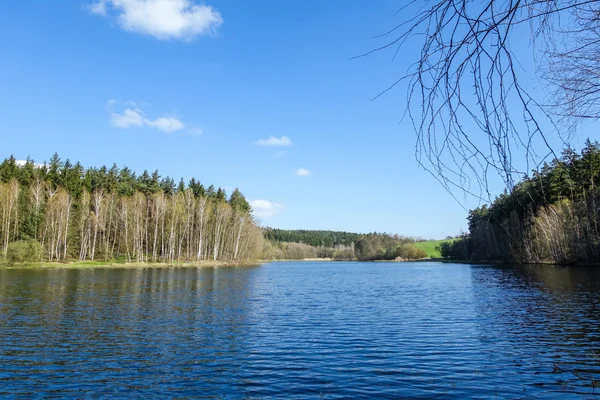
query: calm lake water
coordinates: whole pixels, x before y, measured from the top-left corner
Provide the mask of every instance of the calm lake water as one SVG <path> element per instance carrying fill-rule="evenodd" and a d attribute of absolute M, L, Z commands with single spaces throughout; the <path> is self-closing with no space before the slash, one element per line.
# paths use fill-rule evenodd
<path fill-rule="evenodd" d="M 253 268 L 207 268 L 0 270 L 0 396 L 80 397 L 343 398 L 587 398 L 600 396 L 600 268 L 564 268 L 549 266 L 500 267 L 431 263 L 273 263 Z"/>

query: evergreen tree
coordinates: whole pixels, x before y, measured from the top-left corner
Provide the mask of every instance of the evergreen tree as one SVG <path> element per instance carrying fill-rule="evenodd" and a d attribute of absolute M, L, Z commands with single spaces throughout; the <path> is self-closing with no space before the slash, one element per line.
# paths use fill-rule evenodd
<path fill-rule="evenodd" d="M 10 243 L 21 240 L 38 241 L 44 249 L 46 259 L 50 261 L 103 258 L 109 260 L 121 257 L 133 261 L 236 260 L 258 257 L 258 246 L 262 239 L 261 232 L 248 214 L 249 206 L 241 193 L 236 191 L 228 203 L 224 189 L 209 188 L 212 202 L 208 201 L 204 188 L 196 179 L 192 178 L 188 187 L 182 178 L 178 186 L 170 176 L 161 180 L 158 170 L 151 174 L 146 170 L 139 177 L 127 167 L 120 169 L 115 165 L 109 170 L 105 167 L 85 169 L 79 162 L 74 164 L 69 160 L 63 161 L 55 152 L 50 162 L 39 168 L 29 159 L 21 166 L 12 156 L 0 163 L 0 249 L 5 255 Z"/>
<path fill-rule="evenodd" d="M 181 178 L 177 188 L 177 192 L 182 193 L 186 190 L 185 182 L 184 182 L 183 178 Z"/>
<path fill-rule="evenodd" d="M 251 207 L 250 205 L 244 196 L 239 190 L 238 188 L 235 188 L 230 197 L 229 202 L 233 209 L 242 212 L 247 213 L 251 211 Z"/>
<path fill-rule="evenodd" d="M 9 158 L 4 160 L 0 166 L 0 181 L 7 183 L 18 176 L 18 167 L 15 158 L 11 155 Z"/>

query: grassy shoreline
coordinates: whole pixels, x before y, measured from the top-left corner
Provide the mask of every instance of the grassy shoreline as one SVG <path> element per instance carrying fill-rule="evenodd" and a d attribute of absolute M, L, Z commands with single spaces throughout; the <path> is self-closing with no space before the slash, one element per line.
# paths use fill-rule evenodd
<path fill-rule="evenodd" d="M 21 269 L 25 268 L 38 269 L 78 269 L 101 268 L 204 268 L 227 267 L 244 267 L 257 266 L 263 263 L 263 261 L 219 261 L 201 260 L 203 261 L 187 262 L 127 262 L 93 261 L 76 261 L 63 263 L 61 262 L 43 262 L 19 264 L 7 265 L 0 264 L 0 269 Z"/>
<path fill-rule="evenodd" d="M 437 240 L 418 242 L 412 243 L 416 248 L 424 251 L 427 255 L 427 257 L 434 258 L 441 258 L 441 254 L 439 248 L 442 243 L 452 241 L 445 239 L 443 240 Z"/>

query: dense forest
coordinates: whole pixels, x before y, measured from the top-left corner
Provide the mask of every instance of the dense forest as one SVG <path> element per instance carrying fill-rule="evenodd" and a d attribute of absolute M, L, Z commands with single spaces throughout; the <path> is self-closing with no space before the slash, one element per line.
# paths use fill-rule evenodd
<path fill-rule="evenodd" d="M 317 230 L 290 230 L 276 229 L 267 227 L 263 229 L 265 239 L 278 242 L 304 243 L 316 247 L 327 247 L 332 248 L 339 245 L 349 246 L 360 238 L 360 234 L 341 231 Z"/>
<path fill-rule="evenodd" d="M 588 140 L 580 153 L 569 149 L 564 151 L 560 159 L 555 159 L 514 186 L 512 190 L 499 196 L 491 203 L 470 211 L 468 218 L 469 226 L 469 235 L 442 249 L 445 257 L 524 263 L 548 262 L 565 264 L 578 263 L 600 263 L 600 144 Z"/>
<path fill-rule="evenodd" d="M 49 261 L 86 260 L 120 260 L 142 262 L 217 260 L 242 260 L 259 258 L 262 245 L 262 235 L 251 215 L 251 207 L 241 192 L 235 189 L 228 198 L 223 189 L 212 186 L 205 187 L 194 178 L 186 184 L 182 179 L 177 185 L 171 177 L 161 178 L 157 170 L 151 174 L 146 171 L 139 175 L 125 167 L 84 168 L 81 164 L 63 161 L 56 153 L 47 164 L 37 165 L 30 158 L 25 162 L 17 162 L 12 156 L 0 163 L 0 250 L 5 257 L 14 249 L 22 248 L 31 249 L 40 248 L 39 257 Z"/>
<path fill-rule="evenodd" d="M 266 239 L 263 249 L 263 258 L 269 260 L 324 258 L 339 260 L 358 260 L 363 261 L 411 259 L 418 259 L 426 257 L 426 253 L 413 245 L 416 239 L 397 235 L 392 235 L 385 233 L 377 233 L 361 234 L 337 231 L 309 230 L 285 230 L 266 228 L 262 231 Z"/>

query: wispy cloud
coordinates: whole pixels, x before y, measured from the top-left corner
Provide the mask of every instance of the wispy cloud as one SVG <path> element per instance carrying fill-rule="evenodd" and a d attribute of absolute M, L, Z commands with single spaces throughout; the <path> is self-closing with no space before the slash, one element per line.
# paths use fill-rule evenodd
<path fill-rule="evenodd" d="M 172 116 L 166 116 L 155 118 L 156 119 L 147 118 L 144 112 L 133 102 L 127 102 L 125 108 L 120 111 L 115 111 L 119 103 L 114 100 L 109 100 L 106 105 L 107 109 L 109 112 L 111 125 L 118 128 L 123 128 L 127 129 L 133 127 L 140 127 L 145 126 L 152 127 L 167 133 L 177 132 L 185 127 L 184 123 L 176 117 Z"/>
<path fill-rule="evenodd" d="M 184 40 L 190 40 L 197 36 L 213 34 L 223 24 L 223 19 L 220 13 L 208 5 L 198 4 L 190 0 L 96 0 L 89 6 L 92 13 L 114 19 L 121 28 L 127 31 L 150 35 L 161 40 L 175 39 Z"/>
<path fill-rule="evenodd" d="M 289 146 L 293 143 L 289 137 L 285 136 L 280 137 L 280 138 L 272 136 L 270 136 L 266 139 L 262 139 L 258 140 L 255 144 L 257 145 L 264 146 Z"/>
<path fill-rule="evenodd" d="M 286 151 L 279 151 L 275 153 L 275 156 L 278 157 L 283 157 L 286 153 Z"/>
<path fill-rule="evenodd" d="M 302 168 L 299 168 L 295 173 L 295 175 L 300 176 L 307 176 L 312 174 L 312 172 L 310 170 Z"/>
<path fill-rule="evenodd" d="M 284 206 L 278 203 L 274 203 L 267 200 L 254 200 L 250 202 L 254 215 L 261 218 L 266 218 L 271 217 L 278 214 L 283 210 Z"/>
<path fill-rule="evenodd" d="M 133 126 L 137 126 L 139 127 L 144 125 L 144 119 L 139 109 L 131 109 L 127 108 L 121 113 L 115 112 L 111 112 L 111 125 L 115 127 L 122 128 L 129 128 Z"/>
<path fill-rule="evenodd" d="M 152 121 L 147 119 L 146 124 L 149 126 L 154 127 L 165 132 L 169 133 L 177 131 L 183 129 L 184 125 L 180 120 L 174 117 L 161 117 Z"/>

